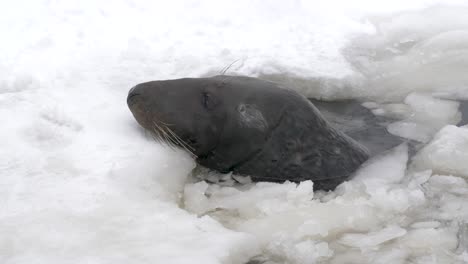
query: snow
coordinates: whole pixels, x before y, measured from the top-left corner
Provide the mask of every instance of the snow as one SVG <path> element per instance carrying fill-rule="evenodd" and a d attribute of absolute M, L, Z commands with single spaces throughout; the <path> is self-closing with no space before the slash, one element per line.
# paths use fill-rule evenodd
<path fill-rule="evenodd" d="M 112 1 L 37 1 L 0 2 L 0 119 L 2 124 L 0 154 L 0 263 L 246 263 L 250 260 L 267 263 L 464 263 L 468 260 L 468 188 L 467 178 L 468 128 L 456 126 L 462 117 L 458 100 L 467 99 L 468 41 L 468 3 L 461 1 L 267 1 Z M 328 99 L 361 98 L 374 113 L 397 119 L 387 127 L 390 132 L 422 143 L 412 158 L 405 143 L 366 162 L 351 181 L 343 183 L 333 192 L 312 192 L 313 182 L 279 183 L 212 184 L 187 180 L 196 163 L 184 151 L 174 151 L 158 144 L 136 124 L 125 103 L 128 89 L 137 83 L 150 80 L 216 74 L 233 62 L 227 73 L 256 76 L 279 81 L 309 96 Z"/>

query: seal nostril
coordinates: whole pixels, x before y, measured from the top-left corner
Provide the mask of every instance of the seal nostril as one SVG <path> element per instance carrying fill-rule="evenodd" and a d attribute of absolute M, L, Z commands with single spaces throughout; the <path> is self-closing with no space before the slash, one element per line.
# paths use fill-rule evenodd
<path fill-rule="evenodd" d="M 129 106 L 133 104 L 134 103 L 136 98 L 140 96 L 138 96 L 139 94 L 137 88 L 136 90 L 137 86 L 134 86 L 136 87 L 131 88 L 128 93 L 127 99 L 127 103 Z"/>
<path fill-rule="evenodd" d="M 130 97 L 134 95 L 138 94 L 136 90 L 137 86 L 135 86 L 131 88 L 128 93 L 128 97 Z"/>

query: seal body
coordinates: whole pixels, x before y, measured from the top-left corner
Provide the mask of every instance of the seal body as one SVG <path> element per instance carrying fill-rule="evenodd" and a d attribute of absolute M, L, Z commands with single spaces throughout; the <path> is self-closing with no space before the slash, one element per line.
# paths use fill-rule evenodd
<path fill-rule="evenodd" d="M 156 81 L 139 84 L 130 90 L 127 100 L 128 105 L 135 118 L 141 126 L 153 132 L 159 138 L 170 144 L 183 148 L 193 154 L 200 165 L 225 173 L 230 172 L 251 177 L 253 181 L 271 181 L 276 182 L 313 180 L 315 189 L 331 190 L 344 181 L 370 156 L 363 146 L 337 129 L 326 120 L 319 111 L 308 99 L 294 91 L 282 88 L 275 83 L 255 78 L 225 75 L 208 78 L 188 78 L 172 80 Z"/>

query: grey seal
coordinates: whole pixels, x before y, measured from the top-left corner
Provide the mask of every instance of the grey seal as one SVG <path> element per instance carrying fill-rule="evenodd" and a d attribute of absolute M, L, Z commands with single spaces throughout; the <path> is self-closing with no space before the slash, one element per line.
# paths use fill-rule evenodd
<path fill-rule="evenodd" d="M 158 138 L 174 146 L 180 147 L 193 154 L 197 163 L 205 167 L 224 173 L 232 172 L 239 175 L 250 176 L 253 181 L 265 181 L 276 182 L 313 180 L 315 190 L 331 190 L 344 181 L 364 162 L 369 158 L 369 153 L 365 147 L 328 122 L 310 100 L 293 90 L 284 88 L 276 83 L 250 77 L 221 75 L 207 78 L 187 78 L 146 82 L 137 85 L 130 90 L 127 99 L 127 104 L 136 120 L 142 127 L 152 132 Z"/>

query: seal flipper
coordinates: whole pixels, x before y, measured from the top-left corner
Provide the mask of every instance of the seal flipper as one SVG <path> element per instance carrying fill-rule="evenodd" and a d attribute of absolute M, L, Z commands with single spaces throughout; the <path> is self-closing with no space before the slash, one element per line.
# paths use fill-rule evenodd
<path fill-rule="evenodd" d="M 396 121 L 388 117 L 378 116 L 374 115 L 370 110 L 361 105 L 363 103 L 356 100 L 324 101 L 308 98 L 320 111 L 324 118 L 336 128 L 363 145 L 367 148 L 372 156 L 383 152 L 399 145 L 407 140 L 389 133 L 386 128 L 387 124 Z"/>

